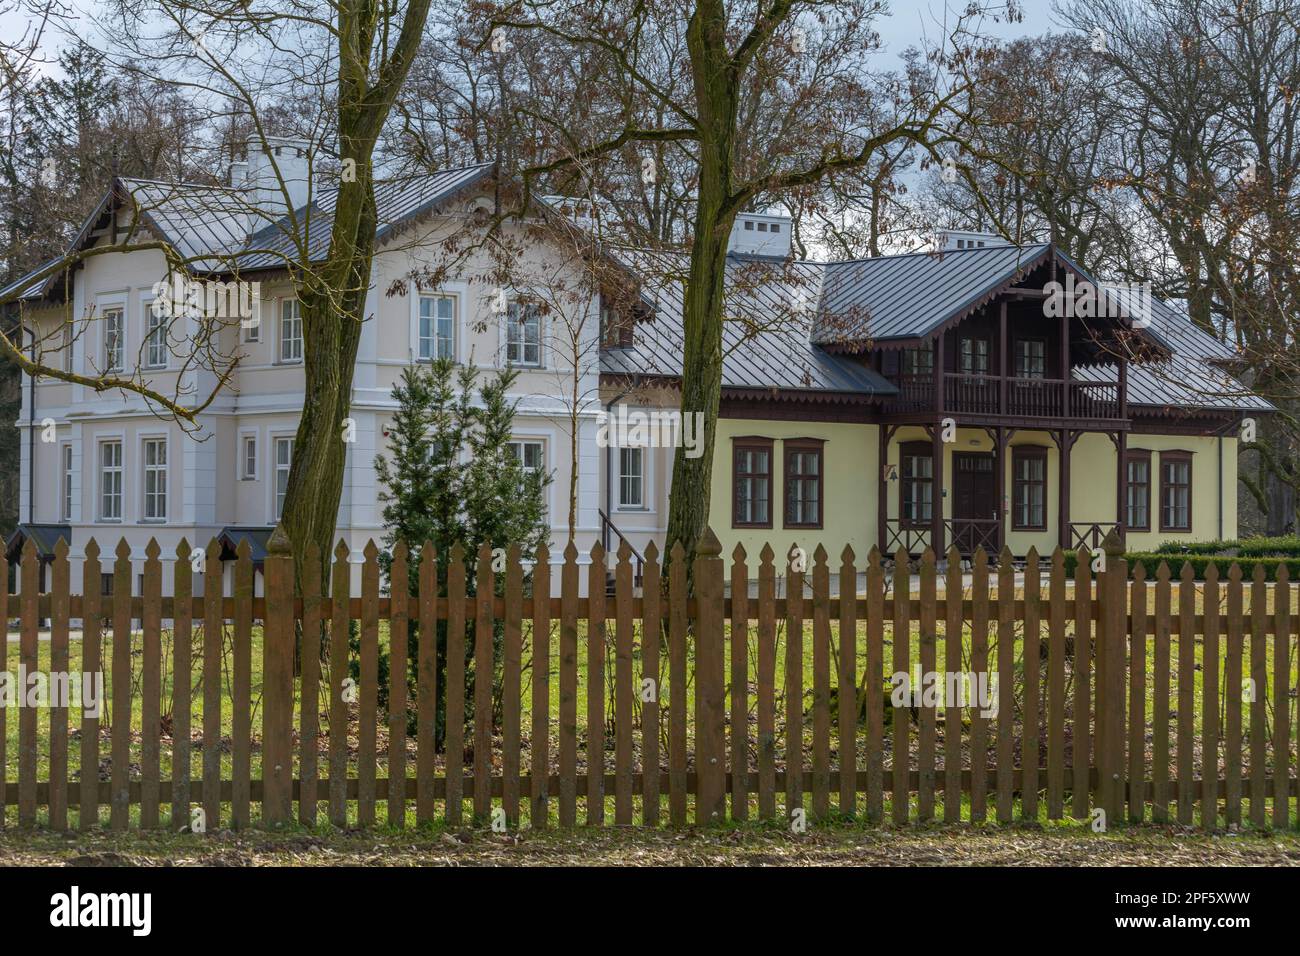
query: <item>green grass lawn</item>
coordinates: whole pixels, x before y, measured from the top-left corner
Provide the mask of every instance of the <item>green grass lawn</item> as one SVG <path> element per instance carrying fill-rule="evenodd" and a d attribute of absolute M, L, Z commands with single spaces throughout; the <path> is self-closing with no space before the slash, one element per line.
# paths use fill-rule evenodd
<path fill-rule="evenodd" d="M 828 824 L 797 835 L 782 827 L 748 824 L 678 830 L 653 830 L 598 827 L 498 835 L 489 831 L 436 827 L 400 833 L 384 827 L 369 832 L 290 828 L 283 831 L 211 832 L 205 835 L 129 832 L 62 835 L 43 831 L 0 831 L 0 856 L 8 865 L 134 866 L 138 865 L 307 866 L 365 865 L 370 866 L 446 865 L 605 866 L 952 866 L 1294 866 L 1300 863 L 1300 837 L 1292 833 L 1223 835 L 1147 825 L 1099 834 L 1074 824 L 1039 826 L 912 826 L 902 829 Z"/>

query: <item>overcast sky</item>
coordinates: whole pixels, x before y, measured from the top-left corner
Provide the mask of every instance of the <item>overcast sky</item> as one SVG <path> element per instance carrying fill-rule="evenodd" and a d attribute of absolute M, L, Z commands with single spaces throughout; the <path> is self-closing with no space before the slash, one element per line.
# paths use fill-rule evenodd
<path fill-rule="evenodd" d="M 876 20 L 876 28 L 881 35 L 887 54 L 900 54 L 907 46 L 918 43 L 924 38 L 934 43 L 944 35 L 945 16 L 949 23 L 966 5 L 956 0 L 946 3 L 941 0 L 890 0 L 891 15 Z M 1050 31 L 1063 32 L 1052 12 L 1052 0 L 1021 0 L 1020 5 L 1025 18 L 1019 23 L 995 23 L 989 20 L 980 25 L 980 33 L 986 36 L 1007 39 L 1044 33 Z"/>
<path fill-rule="evenodd" d="M 944 34 L 944 20 L 950 21 L 966 4 L 960 0 L 891 0 L 891 15 L 877 19 L 876 27 L 882 37 L 885 54 L 890 57 L 899 56 L 909 45 L 918 44 L 924 39 L 935 41 Z M 1061 30 L 1051 12 L 1051 0 L 1021 0 L 1024 16 L 1023 22 L 1014 24 L 986 22 L 980 30 L 986 35 L 1005 38 L 1043 33 L 1050 29 Z M 96 4 L 91 0 L 71 0 L 68 5 L 77 18 L 72 25 L 77 34 L 93 42 L 98 32 L 94 25 Z M 26 24 L 23 16 L 10 12 L 0 14 L 0 32 L 11 39 L 23 34 Z M 69 39 L 55 31 L 47 34 L 43 46 L 46 59 L 53 62 L 59 49 Z M 41 72 L 53 72 L 47 62 Z"/>

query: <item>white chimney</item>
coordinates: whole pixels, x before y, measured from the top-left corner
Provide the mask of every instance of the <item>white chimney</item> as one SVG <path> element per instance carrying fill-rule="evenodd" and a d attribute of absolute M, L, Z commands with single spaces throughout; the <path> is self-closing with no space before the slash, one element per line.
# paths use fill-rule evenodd
<path fill-rule="evenodd" d="M 974 231 L 948 230 L 941 230 L 936 233 L 935 243 L 937 251 L 942 252 L 957 250 L 991 247 L 1001 247 L 1011 245 L 1008 241 L 1001 236 L 996 234 Z"/>
<path fill-rule="evenodd" d="M 728 252 L 734 253 L 769 257 L 784 258 L 790 254 L 792 220 L 790 216 L 753 213 L 740 213 L 735 219 L 729 241 Z"/>
<path fill-rule="evenodd" d="M 265 141 L 258 137 L 251 137 L 247 143 L 245 187 L 249 200 L 265 218 L 276 220 L 287 214 L 286 196 L 293 209 L 299 209 L 307 203 L 310 192 L 311 171 L 307 142 L 285 137 L 267 137 Z M 253 223 L 253 229 L 261 228 L 258 223 Z M 232 166 L 232 179 L 236 172 Z"/>

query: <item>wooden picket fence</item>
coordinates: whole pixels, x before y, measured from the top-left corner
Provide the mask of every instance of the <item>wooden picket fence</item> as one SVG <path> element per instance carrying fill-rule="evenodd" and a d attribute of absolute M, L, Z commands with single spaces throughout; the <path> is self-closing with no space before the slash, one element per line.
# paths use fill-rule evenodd
<path fill-rule="evenodd" d="M 149 543 L 140 594 L 133 594 L 130 549 L 122 541 L 112 562 L 113 594 L 101 598 L 101 560 L 94 541 L 85 547 L 82 594 L 72 594 L 66 544 L 52 560 L 50 593 L 38 594 L 38 559 L 30 543 L 20 562 L 17 593 L 0 595 L 0 616 L 19 619 L 18 659 L 28 674 L 37 671 L 48 618 L 48 670 L 68 670 L 71 623 L 82 621 L 80 669 L 110 671 L 106 763 L 99 716 L 18 707 L 16 780 L 6 750 L 11 716 L 0 707 L 0 825 L 15 804 L 19 826 L 128 828 L 317 825 L 319 813 L 336 826 L 389 825 L 439 822 L 541 827 L 607 823 L 651 826 L 734 820 L 818 821 L 838 815 L 879 822 L 986 820 L 991 799 L 995 820 L 1094 819 L 1237 825 L 1286 826 L 1293 823 L 1293 638 L 1298 629 L 1284 567 L 1273 584 L 1232 574 L 1195 583 L 1188 564 L 1176 583 L 1165 566 L 1151 583 L 1139 566 L 1131 577 L 1113 539 L 1099 575 L 1084 552 L 1068 581 L 1063 553 L 1027 556 L 1022 577 L 1006 551 L 994 567 L 977 551 L 966 579 L 955 551 L 943 571 L 927 553 L 916 577 L 889 569 L 874 549 L 865 562 L 865 594 L 850 548 L 833 572 L 824 549 L 781 557 L 785 596 L 779 597 L 776 555 L 765 546 L 755 572 L 738 546 L 729 570 L 710 531 L 695 558 L 692 595 L 679 546 L 664 570 L 655 547 L 647 548 L 640 590 L 626 544 L 616 556 L 613 595 L 606 596 L 606 554 L 596 544 L 584 569 L 572 544 L 565 550 L 556 599 L 545 546 L 526 565 L 517 546 L 507 550 L 501 586 L 492 550 L 478 550 L 475 594 L 467 594 L 465 556 L 458 546 L 443 558 L 424 545 L 417 592 L 382 590 L 379 551 L 365 548 L 359 598 L 351 594 L 348 550 L 339 543 L 328 595 L 322 588 L 321 562 L 309 555 L 296 596 L 293 560 L 281 546 L 263 562 L 263 597 L 255 597 L 253 561 L 242 544 L 230 594 L 223 594 L 219 545 L 210 544 L 197 573 L 183 541 L 171 566 L 173 596 L 163 598 L 161 549 Z M 889 697 L 890 674 L 953 671 L 998 674 L 996 710 L 949 698 L 896 708 Z M 410 623 L 418 623 L 417 692 L 409 699 L 403 666 L 389 667 L 387 726 L 379 702 L 380 649 L 404 662 Z M 392 581 L 405 582 L 411 554 L 400 544 L 392 555 Z M 445 620 L 447 672 L 439 683 L 434 634 Z M 356 622 L 360 679 L 349 679 L 349 629 Z M 439 694 L 444 695 L 446 747 L 434 748 Z M 170 636 L 170 711 L 164 707 L 165 634 Z M 260 627 L 260 702 L 254 698 L 253 650 Z M 503 641 L 476 640 L 467 660 L 469 635 L 491 633 L 499 622 Z M 500 678 L 474 681 L 467 716 L 466 671 Z M 69 773 L 69 746 L 76 737 L 82 769 Z M 438 561 L 445 561 L 445 595 L 438 594 Z M 309 636 L 326 634 L 321 655 Z"/>

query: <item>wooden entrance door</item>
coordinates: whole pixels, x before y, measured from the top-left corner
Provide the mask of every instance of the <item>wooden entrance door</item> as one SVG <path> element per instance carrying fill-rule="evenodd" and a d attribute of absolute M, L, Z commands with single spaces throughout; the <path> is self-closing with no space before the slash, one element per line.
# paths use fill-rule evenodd
<path fill-rule="evenodd" d="M 968 554 L 981 546 L 992 555 L 1000 548 L 1000 524 L 997 513 L 997 488 L 995 455 L 990 452 L 953 452 L 953 519 L 952 539 L 961 552 Z"/>

